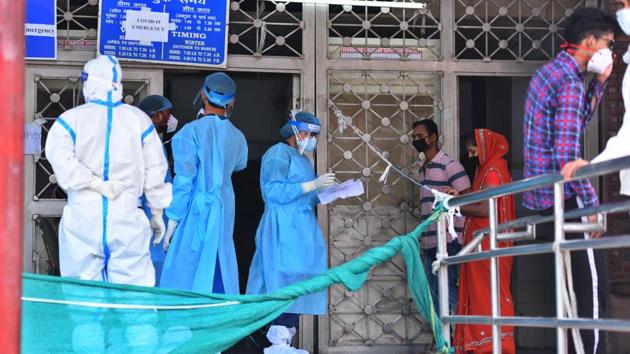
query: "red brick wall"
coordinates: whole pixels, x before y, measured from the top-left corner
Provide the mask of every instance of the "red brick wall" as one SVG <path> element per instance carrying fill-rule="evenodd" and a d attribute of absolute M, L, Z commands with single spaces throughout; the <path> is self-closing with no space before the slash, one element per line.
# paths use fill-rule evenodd
<path fill-rule="evenodd" d="M 622 59 L 630 43 L 630 38 L 625 36 L 617 36 L 615 44 L 615 53 L 617 57 L 612 75 L 609 81 L 607 90 L 602 103 L 602 113 L 600 122 L 602 149 L 609 137 L 616 135 L 623 121 L 625 109 L 621 93 L 621 87 L 626 65 Z M 613 293 L 617 289 L 621 290 L 619 285 L 630 284 L 630 250 L 623 249 L 610 251 L 609 256 L 609 273 Z M 612 202 L 624 199 L 619 193 L 619 178 L 617 173 L 603 178 L 600 195 L 602 202 Z M 608 215 L 608 231 L 612 234 L 630 234 L 630 219 L 627 213 Z M 617 9 L 610 6 L 614 1 L 608 1 L 610 11 L 613 12 Z"/>

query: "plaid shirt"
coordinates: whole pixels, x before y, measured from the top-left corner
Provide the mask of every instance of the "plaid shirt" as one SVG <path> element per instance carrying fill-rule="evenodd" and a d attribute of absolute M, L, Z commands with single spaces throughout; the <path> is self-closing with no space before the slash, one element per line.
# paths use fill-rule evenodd
<path fill-rule="evenodd" d="M 584 79 L 574 58 L 563 50 L 555 59 L 537 70 L 529 85 L 525 106 L 524 127 L 524 155 L 525 165 L 524 174 L 526 178 L 560 171 L 565 164 L 581 157 L 581 138 L 583 132 L 592 118 L 595 108 L 601 99 L 604 91 L 604 85 L 594 78 L 590 83 L 588 91 L 586 91 Z M 565 200 L 576 194 L 586 207 L 598 205 L 598 199 L 594 189 L 588 180 L 580 180 L 565 184 Z M 553 187 L 550 186 L 526 192 L 524 196 L 524 206 L 531 210 L 544 210 L 553 206 Z M 591 104 L 595 97 L 595 107 Z"/>

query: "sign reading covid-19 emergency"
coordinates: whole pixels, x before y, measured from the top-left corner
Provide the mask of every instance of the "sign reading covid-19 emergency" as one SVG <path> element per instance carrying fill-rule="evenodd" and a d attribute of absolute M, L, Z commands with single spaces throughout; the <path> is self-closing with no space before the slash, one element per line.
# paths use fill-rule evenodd
<path fill-rule="evenodd" d="M 56 59 L 57 39 L 57 33 L 55 13 L 56 9 L 56 4 L 55 0 L 26 0 L 26 7 L 25 34 L 25 55 L 26 59 L 52 60 Z"/>
<path fill-rule="evenodd" d="M 121 59 L 149 62 L 226 67 L 227 41 L 228 0 L 101 0 L 100 6 L 98 50 L 100 54 L 114 55 Z"/>

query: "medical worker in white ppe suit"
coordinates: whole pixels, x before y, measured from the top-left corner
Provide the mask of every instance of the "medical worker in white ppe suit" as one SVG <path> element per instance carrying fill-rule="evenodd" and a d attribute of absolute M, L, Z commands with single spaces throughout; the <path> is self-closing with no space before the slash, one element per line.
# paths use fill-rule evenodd
<path fill-rule="evenodd" d="M 149 251 L 149 242 L 159 243 L 164 235 L 163 209 L 169 206 L 172 196 L 171 184 L 165 182 L 167 164 L 160 139 L 149 117 L 138 108 L 122 103 L 122 72 L 117 59 L 112 56 L 100 56 L 86 63 L 82 77 L 85 103 L 62 114 L 49 131 L 45 151 L 60 186 L 67 192 L 68 202 L 64 209 L 59 229 L 60 265 L 61 275 L 65 277 L 144 286 L 154 286 L 155 274 Z M 150 221 L 138 206 L 138 200 L 144 193 L 152 214 Z"/>

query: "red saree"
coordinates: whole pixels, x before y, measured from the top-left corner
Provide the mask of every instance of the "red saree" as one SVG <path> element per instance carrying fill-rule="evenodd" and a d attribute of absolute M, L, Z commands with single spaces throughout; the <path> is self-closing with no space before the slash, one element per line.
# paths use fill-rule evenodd
<path fill-rule="evenodd" d="M 475 129 L 475 137 L 479 158 L 479 163 L 473 183 L 472 192 L 493 186 L 510 183 L 512 178 L 506 161 L 503 157 L 507 154 L 509 147 L 507 140 L 503 135 L 487 129 Z M 490 264 L 489 260 L 462 264 L 460 270 L 457 315 L 491 315 L 490 274 Z M 456 353 L 460 354 L 467 353 L 492 353 L 492 331 L 491 326 L 481 325 L 457 324 L 455 330 L 454 341 Z M 510 287 L 512 257 L 500 257 L 499 262 L 499 276 L 501 305 L 499 313 L 503 316 L 514 316 L 514 309 Z M 499 224 L 516 218 L 514 201 L 511 195 L 497 199 L 497 205 Z M 464 245 L 472 240 L 474 231 L 489 227 L 489 219 L 482 217 L 467 217 L 463 239 Z M 515 345 L 513 333 L 513 327 L 502 327 L 502 353 L 515 353 Z M 482 243 L 483 250 L 489 250 L 489 239 L 487 236 Z M 511 244 L 502 241 L 498 247 L 505 247 Z"/>

